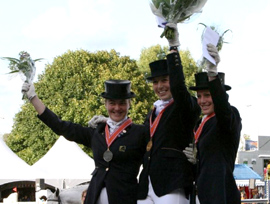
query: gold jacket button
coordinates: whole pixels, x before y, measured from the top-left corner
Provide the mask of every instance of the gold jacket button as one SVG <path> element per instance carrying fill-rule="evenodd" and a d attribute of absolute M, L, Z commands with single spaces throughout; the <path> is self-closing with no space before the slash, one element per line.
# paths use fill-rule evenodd
<path fill-rule="evenodd" d="M 110 170 L 108 169 L 110 168 L 106 168 L 106 171 Z"/>

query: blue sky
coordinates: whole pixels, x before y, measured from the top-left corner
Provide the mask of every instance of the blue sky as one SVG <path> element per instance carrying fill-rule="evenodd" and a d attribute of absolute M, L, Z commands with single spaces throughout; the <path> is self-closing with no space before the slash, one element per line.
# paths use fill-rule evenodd
<path fill-rule="evenodd" d="M 166 39 L 159 37 L 163 29 L 157 27 L 155 18 L 150 9 L 148 0 L 127 1 L 123 0 L 41 0 L 11 0 L 9 1 L 0 1 L 0 23 L 1 27 L 0 40 L 0 57 L 18 57 L 18 53 L 23 50 L 29 52 L 33 59 L 40 58 L 46 58 L 43 62 L 36 62 L 37 71 L 36 80 L 38 75 L 44 71 L 45 64 L 52 62 L 54 58 L 70 50 L 84 49 L 93 52 L 100 50 L 109 50 L 114 49 L 122 55 L 127 55 L 134 59 L 138 59 L 142 49 L 158 44 L 167 45 Z M 220 54 L 221 60 L 218 70 L 226 73 L 226 83 L 233 87 L 229 93 L 230 103 L 238 108 L 243 120 L 243 129 L 242 134 L 249 134 L 254 140 L 259 135 L 270 135 L 267 118 L 270 114 L 270 109 L 268 103 L 270 99 L 269 82 L 269 74 L 270 32 L 268 27 L 270 16 L 270 0 L 264 0 L 208 0 L 205 5 L 201 14 L 195 16 L 190 22 L 178 25 L 180 35 L 181 49 L 188 49 L 196 61 L 201 59 L 202 52 L 200 39 L 203 26 L 197 26 L 201 23 L 217 26 L 221 32 L 231 28 L 232 32 L 224 36 L 231 44 L 225 44 Z M 23 103 L 20 92 L 22 83 L 20 77 L 11 77 L 7 75 L 9 62 L 0 60 L 0 133 L 10 133 L 13 123 L 13 119 Z"/>

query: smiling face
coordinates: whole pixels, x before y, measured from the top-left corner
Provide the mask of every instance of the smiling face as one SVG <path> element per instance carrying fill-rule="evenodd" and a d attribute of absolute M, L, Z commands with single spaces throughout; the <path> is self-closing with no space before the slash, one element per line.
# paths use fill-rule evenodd
<path fill-rule="evenodd" d="M 170 90 L 169 77 L 167 74 L 166 76 L 162 76 L 153 78 L 152 82 L 153 84 L 153 89 L 156 94 L 159 98 L 161 100 L 168 100 L 172 98 L 172 95 Z"/>
<path fill-rule="evenodd" d="M 197 93 L 197 102 L 201 109 L 203 114 L 206 115 L 208 115 L 214 112 L 214 106 L 211 95 L 209 90 L 198 90 Z"/>
<path fill-rule="evenodd" d="M 107 110 L 109 116 L 113 121 L 118 122 L 124 119 L 126 116 L 130 107 L 130 99 L 106 99 L 105 102 L 105 106 Z"/>

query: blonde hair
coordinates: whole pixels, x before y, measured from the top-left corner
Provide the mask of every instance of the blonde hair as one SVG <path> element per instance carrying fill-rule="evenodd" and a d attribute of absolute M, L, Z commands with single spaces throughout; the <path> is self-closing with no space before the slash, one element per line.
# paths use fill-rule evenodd
<path fill-rule="evenodd" d="M 83 204 L 87 193 L 87 189 L 86 189 L 82 192 L 81 196 L 81 200 L 82 202 L 81 203 Z"/>

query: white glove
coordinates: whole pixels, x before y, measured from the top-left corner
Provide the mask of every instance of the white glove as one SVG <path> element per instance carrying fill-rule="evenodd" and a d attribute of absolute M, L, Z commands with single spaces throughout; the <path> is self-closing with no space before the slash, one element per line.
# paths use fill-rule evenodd
<path fill-rule="evenodd" d="M 217 76 L 218 72 L 217 71 L 217 66 L 220 61 L 220 57 L 218 52 L 217 47 L 212 44 L 207 44 L 207 48 L 209 55 L 213 57 L 216 63 L 216 65 L 212 64 L 210 61 L 206 60 L 206 69 L 208 73 L 208 76 Z"/>
<path fill-rule="evenodd" d="M 27 83 L 29 82 L 24 82 L 22 86 L 22 90 L 21 91 L 28 99 L 30 101 L 36 96 L 35 89 L 34 85 L 32 84 Z"/>
<path fill-rule="evenodd" d="M 95 128 L 97 127 L 98 123 L 107 123 L 105 122 L 109 119 L 108 118 L 102 115 L 95 115 L 88 123 L 88 127 Z"/>
<path fill-rule="evenodd" d="M 179 34 L 177 26 L 177 24 L 173 23 L 168 23 L 167 22 L 166 27 L 168 27 L 174 30 L 174 37 L 172 39 L 168 39 L 167 37 L 167 39 L 169 43 L 169 46 L 172 47 L 176 46 L 176 47 L 180 46 L 179 38 Z"/>
<path fill-rule="evenodd" d="M 196 164 L 196 152 L 194 150 L 193 145 L 194 144 L 190 143 L 188 148 L 187 146 L 184 151 L 183 149 L 183 153 L 187 156 L 186 157 L 189 159 L 187 160 L 193 164 Z"/>

